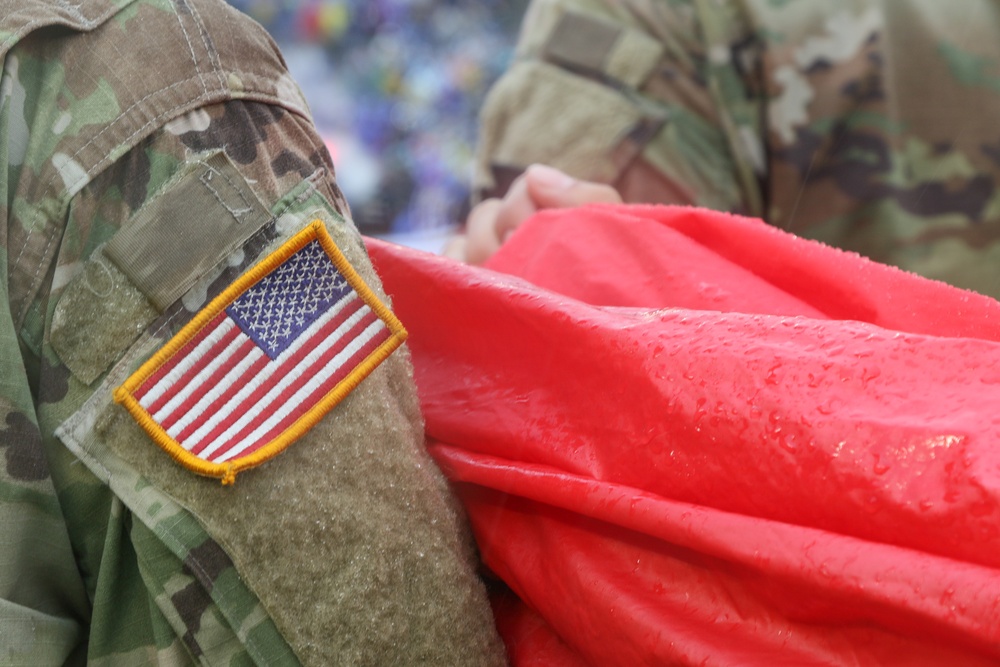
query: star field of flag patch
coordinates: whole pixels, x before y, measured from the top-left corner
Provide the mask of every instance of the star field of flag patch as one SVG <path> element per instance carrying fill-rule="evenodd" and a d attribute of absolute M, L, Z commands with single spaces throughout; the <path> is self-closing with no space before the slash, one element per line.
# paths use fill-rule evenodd
<path fill-rule="evenodd" d="M 319 220 L 314 222 L 250 270 L 205 308 L 116 391 L 115 397 L 160 446 L 187 469 L 233 483 L 236 473 L 269 460 L 307 431 L 399 346 L 407 336 L 404 328 L 348 263 Z"/>

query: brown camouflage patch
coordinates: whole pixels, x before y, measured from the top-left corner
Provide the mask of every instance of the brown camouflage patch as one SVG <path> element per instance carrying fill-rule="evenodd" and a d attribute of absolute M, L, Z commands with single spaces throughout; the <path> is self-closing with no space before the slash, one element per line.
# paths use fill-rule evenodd
<path fill-rule="evenodd" d="M 225 146 L 226 153 L 236 163 L 247 166 L 258 158 L 259 149 L 266 144 L 268 127 L 281 119 L 287 112 L 277 106 L 245 101 L 224 103 L 222 107 L 224 111 L 222 118 L 213 118 L 205 131 L 191 131 L 181 135 L 180 139 L 185 146 L 196 152 L 210 150 L 219 146 Z"/>
<path fill-rule="evenodd" d="M 38 428 L 21 412 L 12 412 L 6 415 L 6 428 L 0 430 L 0 448 L 4 448 L 7 474 L 14 480 L 33 482 L 44 480 L 49 476 L 49 468 L 44 453 L 42 440 Z"/>
<path fill-rule="evenodd" d="M 216 580 L 227 569 L 233 567 L 233 563 L 218 543 L 213 540 L 206 540 L 203 544 L 191 550 L 184 562 L 185 567 L 204 585 L 207 590 L 211 591 Z"/>
<path fill-rule="evenodd" d="M 210 597 L 198 582 L 193 581 L 182 589 L 171 596 L 171 601 L 188 631 L 181 638 L 195 657 L 201 656 L 203 652 L 196 638 L 197 634 L 201 627 L 201 617 L 213 603 Z"/>
<path fill-rule="evenodd" d="M 40 404 L 55 404 L 66 398 L 69 388 L 70 371 L 63 364 L 52 364 L 43 355 L 41 363 L 40 374 L 41 380 L 39 385 L 38 400 Z"/>

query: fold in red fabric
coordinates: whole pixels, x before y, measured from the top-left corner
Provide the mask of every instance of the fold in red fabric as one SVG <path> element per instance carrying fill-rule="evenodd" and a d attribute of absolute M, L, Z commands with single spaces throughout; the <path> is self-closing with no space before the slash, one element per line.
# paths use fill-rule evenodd
<path fill-rule="evenodd" d="M 510 588 L 493 599 L 498 625 L 514 665 L 986 665 L 1000 657 L 1000 303 L 780 232 L 759 221 L 691 208 L 603 206 L 542 213 L 519 230 L 484 270 L 372 240 L 368 247 L 397 313 L 407 328 L 430 450 L 467 509 L 486 569 Z"/>

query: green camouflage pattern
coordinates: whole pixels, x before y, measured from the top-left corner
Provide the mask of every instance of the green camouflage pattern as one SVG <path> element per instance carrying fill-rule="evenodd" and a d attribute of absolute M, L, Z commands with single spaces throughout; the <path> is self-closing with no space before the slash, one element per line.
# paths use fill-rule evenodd
<path fill-rule="evenodd" d="M 0 311 L 0 665 L 204 665 L 503 664 L 504 656 L 476 570 L 471 539 L 443 478 L 420 446 L 421 424 L 405 347 L 392 356 L 300 444 L 261 468 L 245 472 L 231 489 L 178 468 L 111 400 L 111 390 L 208 301 L 281 241 L 319 215 L 351 263 L 377 292 L 381 291 L 300 93 L 265 31 L 220 2 L 209 0 L 95 0 L 79 5 L 39 0 L 0 0 L 0 301 L 9 305 Z M 104 256 L 103 246 L 193 160 L 222 151 L 268 209 L 271 219 L 237 251 L 222 259 L 177 302 L 160 312 Z M 295 517 L 267 493 L 301 509 L 299 524 L 316 524 L 313 532 L 298 535 L 303 554 L 274 559 L 273 573 L 254 566 L 285 534 L 280 524 Z M 336 571 L 309 579 L 308 565 Z M 300 483 L 299 472 L 308 469 L 313 479 Z"/>
<path fill-rule="evenodd" d="M 690 204 L 757 216 L 785 230 L 988 295 L 1000 297 L 1000 126 L 1000 6 L 992 0 L 633 0 L 536 0 L 528 9 L 515 62 L 493 90 L 484 109 L 475 185 L 481 197 L 499 195 L 530 162 L 546 162 L 582 177 L 615 184 L 627 201 Z"/>

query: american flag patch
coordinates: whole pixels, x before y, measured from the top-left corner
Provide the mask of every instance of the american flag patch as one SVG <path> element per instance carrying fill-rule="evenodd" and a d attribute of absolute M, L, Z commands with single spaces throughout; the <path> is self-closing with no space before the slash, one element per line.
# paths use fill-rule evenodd
<path fill-rule="evenodd" d="M 160 446 L 181 464 L 199 474 L 222 478 L 224 484 L 233 483 L 236 473 L 269 460 L 301 436 L 398 347 L 406 337 L 405 329 L 349 265 L 320 221 L 315 221 L 235 282 L 200 313 L 117 390 L 115 397 Z"/>

